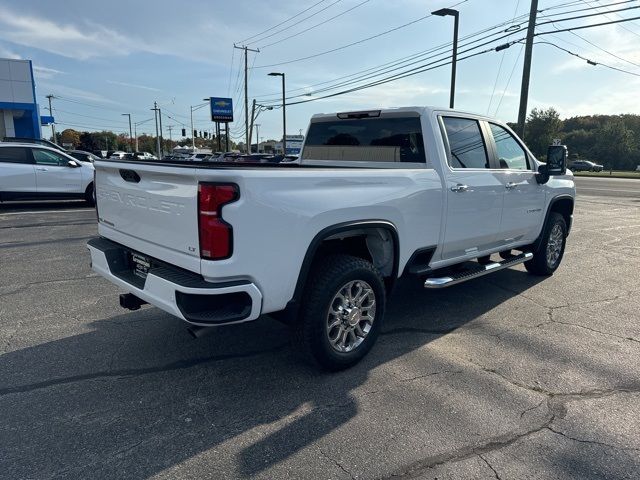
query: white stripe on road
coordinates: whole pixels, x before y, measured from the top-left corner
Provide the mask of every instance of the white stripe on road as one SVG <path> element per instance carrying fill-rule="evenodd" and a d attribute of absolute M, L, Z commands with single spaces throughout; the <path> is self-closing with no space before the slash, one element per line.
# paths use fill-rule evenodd
<path fill-rule="evenodd" d="M 578 193 L 582 190 L 589 191 L 593 190 L 594 191 L 602 191 L 614 193 L 619 192 L 640 194 L 640 189 L 636 190 L 631 190 L 611 189 L 601 188 L 585 187 L 581 187 L 579 186 L 575 188 Z"/>

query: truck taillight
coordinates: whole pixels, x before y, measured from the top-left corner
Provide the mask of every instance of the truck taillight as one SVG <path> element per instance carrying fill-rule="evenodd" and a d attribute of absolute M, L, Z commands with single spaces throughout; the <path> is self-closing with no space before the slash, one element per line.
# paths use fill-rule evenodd
<path fill-rule="evenodd" d="M 205 259 L 218 260 L 230 257 L 232 253 L 233 241 L 233 228 L 222 219 L 222 207 L 237 200 L 239 196 L 239 190 L 237 185 L 231 184 L 199 183 L 198 188 L 199 237 L 200 245 L 200 256 Z"/>

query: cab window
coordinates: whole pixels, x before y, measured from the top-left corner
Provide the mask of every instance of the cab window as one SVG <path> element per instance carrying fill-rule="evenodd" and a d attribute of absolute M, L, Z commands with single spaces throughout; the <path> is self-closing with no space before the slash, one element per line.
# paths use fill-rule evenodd
<path fill-rule="evenodd" d="M 7 163 L 11 163 L 28 164 L 32 163 L 30 158 L 27 153 L 27 149 L 19 147 L 7 147 L 5 148 L 0 148 L 0 162 Z"/>
<path fill-rule="evenodd" d="M 67 166 L 69 159 L 52 151 L 37 149 L 32 150 L 35 162 L 35 163 L 40 165 L 59 166 Z"/>
<path fill-rule="evenodd" d="M 452 168 L 464 168 L 481 169 L 490 168 L 486 147 L 480 128 L 478 121 L 471 119 L 456 117 L 443 117 L 443 121 L 450 149 L 449 163 Z"/>
<path fill-rule="evenodd" d="M 530 169 L 526 153 L 511 133 L 504 128 L 495 124 L 489 123 L 496 147 L 496 152 L 501 169 L 522 170 L 528 170 Z"/>

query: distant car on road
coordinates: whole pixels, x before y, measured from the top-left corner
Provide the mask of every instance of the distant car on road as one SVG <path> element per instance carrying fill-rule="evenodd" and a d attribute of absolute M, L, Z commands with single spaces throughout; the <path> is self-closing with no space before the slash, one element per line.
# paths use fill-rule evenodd
<path fill-rule="evenodd" d="M 584 160 L 574 160 L 569 166 L 570 169 L 575 172 L 584 171 L 588 171 L 599 172 L 603 170 L 603 165 L 597 164 L 593 162 Z"/>
<path fill-rule="evenodd" d="M 93 184 L 94 178 L 94 167 L 92 163 L 79 161 L 68 154 L 52 148 L 30 143 L 21 143 L 8 142 L 0 144 L 0 200 L 31 199 L 55 199 L 84 198 L 91 206 L 95 200 Z"/>
<path fill-rule="evenodd" d="M 123 159 L 125 158 L 126 154 L 126 152 L 120 151 L 113 151 L 109 156 L 109 158 L 118 159 L 122 160 Z"/>
<path fill-rule="evenodd" d="M 73 150 L 68 152 L 69 155 L 82 162 L 86 162 L 93 163 L 93 161 L 100 158 L 92 153 L 86 151 L 78 150 Z"/>

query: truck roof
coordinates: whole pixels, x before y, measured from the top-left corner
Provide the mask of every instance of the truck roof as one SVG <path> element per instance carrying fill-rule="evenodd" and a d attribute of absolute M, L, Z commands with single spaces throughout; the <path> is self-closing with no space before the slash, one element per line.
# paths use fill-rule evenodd
<path fill-rule="evenodd" d="M 410 113 L 417 113 L 421 115 L 429 115 L 435 111 L 444 111 L 454 113 L 458 113 L 471 116 L 478 118 L 483 118 L 487 119 L 492 117 L 478 113 L 455 109 L 451 109 L 447 107 L 429 106 L 404 106 L 406 107 L 386 108 L 365 108 L 353 111 L 349 111 L 328 113 L 322 113 L 314 114 L 311 118 L 312 122 L 314 119 L 333 118 L 340 114 L 345 114 L 370 112 L 379 111 L 382 115 L 387 114 Z"/>

